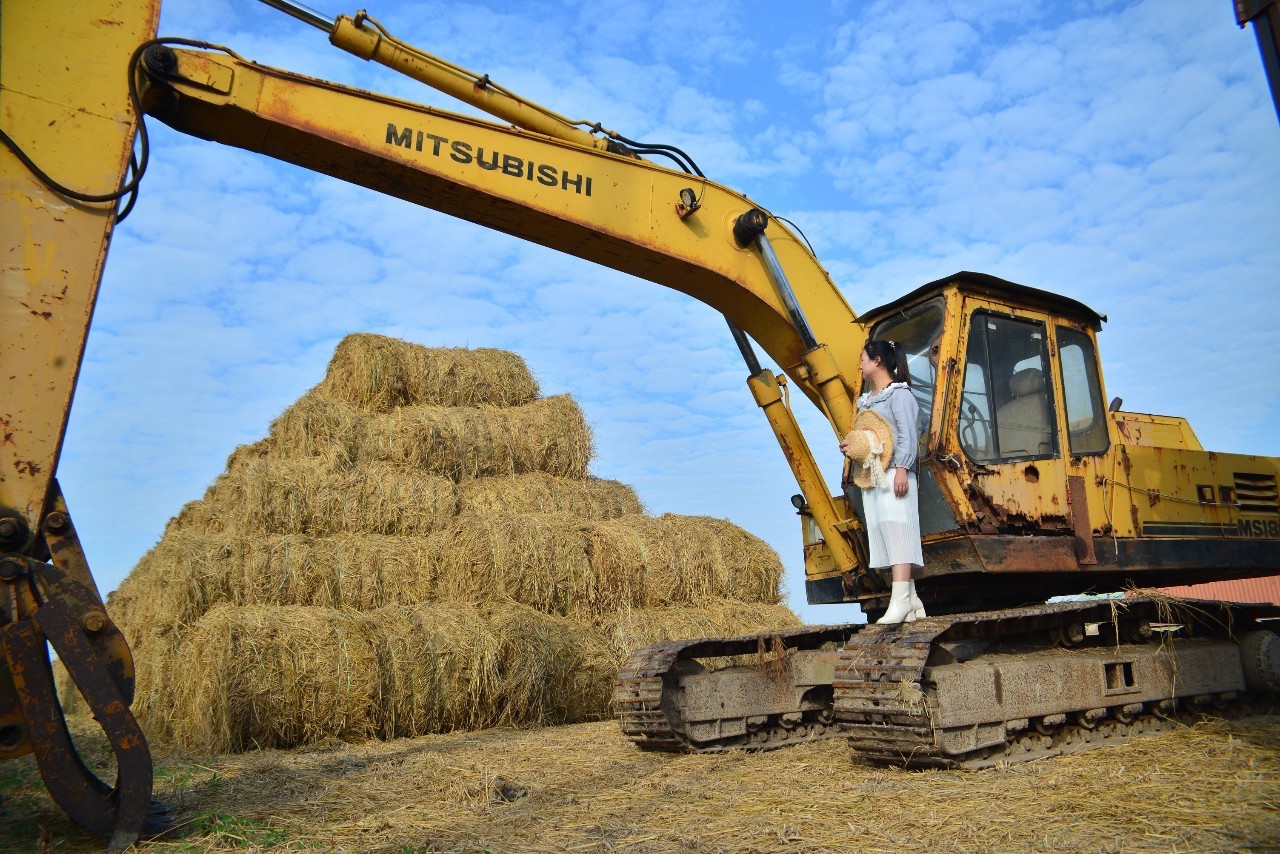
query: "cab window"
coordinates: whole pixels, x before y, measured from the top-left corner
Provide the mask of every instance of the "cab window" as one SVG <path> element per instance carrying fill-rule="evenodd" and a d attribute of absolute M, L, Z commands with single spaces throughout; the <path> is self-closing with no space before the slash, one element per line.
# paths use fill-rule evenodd
<path fill-rule="evenodd" d="M 1055 423 L 1049 379 L 1046 328 L 1042 323 L 978 311 L 971 319 L 958 429 L 961 446 L 970 458 L 980 463 L 1051 457 L 1058 455 L 1058 435 Z"/>
<path fill-rule="evenodd" d="M 1098 375 L 1095 351 L 1091 340 L 1087 334 L 1071 328 L 1057 327 L 1059 359 L 1068 429 L 1068 444 L 1071 455 L 1087 455 L 1105 452 L 1109 446 L 1101 386 Z"/>
<path fill-rule="evenodd" d="M 937 376 L 940 340 L 944 321 L 943 301 L 935 300 L 898 313 L 876 325 L 871 332 L 872 340 L 889 340 L 897 342 L 904 348 L 912 390 L 919 406 L 922 437 L 929 422 Z M 863 392 L 869 390 L 864 380 Z"/>

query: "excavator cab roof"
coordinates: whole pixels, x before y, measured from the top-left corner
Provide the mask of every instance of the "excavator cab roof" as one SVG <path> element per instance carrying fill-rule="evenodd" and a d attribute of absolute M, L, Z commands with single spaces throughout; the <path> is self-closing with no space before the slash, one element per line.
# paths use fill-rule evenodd
<path fill-rule="evenodd" d="M 960 291 L 1041 308 L 1085 324 L 1097 331 L 1108 318 L 1080 302 L 1055 293 L 1019 284 L 987 274 L 961 271 L 928 283 L 901 297 L 866 312 L 860 317 L 860 321 L 870 324 L 880 320 L 892 313 L 906 308 L 940 292 L 947 286 L 956 286 Z"/>

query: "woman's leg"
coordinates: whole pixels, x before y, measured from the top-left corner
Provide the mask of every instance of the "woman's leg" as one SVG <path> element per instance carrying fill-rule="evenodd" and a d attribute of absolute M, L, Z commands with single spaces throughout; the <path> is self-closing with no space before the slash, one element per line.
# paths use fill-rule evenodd
<path fill-rule="evenodd" d="M 913 566 L 909 564 L 901 564 L 893 566 L 894 580 L 904 579 L 908 584 L 911 612 L 905 619 L 907 623 L 927 616 L 923 603 L 919 598 L 917 594 L 914 581 L 911 577 Z"/>
<path fill-rule="evenodd" d="M 877 557 L 894 557 L 898 562 L 891 563 L 892 595 L 885 614 L 877 623 L 888 624 L 914 620 L 925 616 L 924 609 L 914 591 L 912 576 L 913 562 L 922 562 L 914 477 L 910 476 L 910 495 L 898 499 L 889 489 L 872 489 L 863 491 L 873 566 L 884 566 L 889 560 L 877 564 Z"/>
<path fill-rule="evenodd" d="M 890 603 L 884 616 L 876 622 L 880 624 L 888 624 L 913 621 L 927 616 L 921 602 L 915 593 L 914 584 L 911 578 L 912 564 L 906 563 L 892 565 L 892 594 Z"/>
<path fill-rule="evenodd" d="M 882 624 L 892 624 L 915 619 L 915 605 L 911 592 L 911 564 L 892 564 L 892 592 L 891 599 L 885 614 L 877 623 Z"/>

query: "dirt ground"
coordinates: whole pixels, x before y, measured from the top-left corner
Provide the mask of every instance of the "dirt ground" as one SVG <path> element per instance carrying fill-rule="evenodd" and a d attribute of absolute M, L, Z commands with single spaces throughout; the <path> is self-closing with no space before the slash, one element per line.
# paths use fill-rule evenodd
<path fill-rule="evenodd" d="M 177 821 L 167 837 L 142 844 L 141 850 L 526 851 L 860 851 L 1120 850 L 1209 851 L 1280 849 L 1280 716 L 1231 722 L 1210 721 L 1090 752 L 977 772 L 909 772 L 852 762 L 842 739 L 766 753 L 683 756 L 642 753 L 624 739 L 612 721 L 538 730 L 489 730 L 356 745 L 335 743 L 306 749 L 195 757 L 156 751 L 156 795 L 170 806 Z M 101 842 L 76 830 L 46 796 L 28 756 L 0 767 L 0 849 L 18 851 L 101 851 Z M 91 764 L 107 767 L 106 742 L 89 721 L 76 720 L 74 729 Z"/>

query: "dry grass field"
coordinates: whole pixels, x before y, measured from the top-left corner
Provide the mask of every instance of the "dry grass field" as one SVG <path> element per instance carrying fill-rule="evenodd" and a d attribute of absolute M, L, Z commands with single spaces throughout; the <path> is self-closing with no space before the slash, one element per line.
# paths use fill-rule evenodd
<path fill-rule="evenodd" d="M 459 732 L 353 745 L 335 741 L 303 748 L 205 756 L 157 752 L 157 795 L 172 808 L 176 825 L 167 837 L 142 844 L 141 850 L 495 851 L 1004 851 L 1009 850 L 1146 851 L 1260 851 L 1280 848 L 1280 716 L 1230 722 L 1210 721 L 1099 750 L 980 772 L 907 772 L 851 762 L 843 741 L 835 740 L 769 753 L 678 756 L 638 752 L 610 721 L 539 729 Z M 77 831 L 44 794 L 29 757 L 0 768 L 0 848 L 17 851 L 99 851 L 102 843 Z M 75 727 L 92 761 L 103 761 L 102 744 L 90 721 L 75 718 Z"/>

